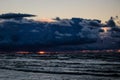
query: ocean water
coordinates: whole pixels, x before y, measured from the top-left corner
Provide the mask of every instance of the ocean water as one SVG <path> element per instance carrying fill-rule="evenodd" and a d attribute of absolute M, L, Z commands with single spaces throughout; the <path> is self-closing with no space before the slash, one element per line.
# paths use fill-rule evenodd
<path fill-rule="evenodd" d="M 33 53 L 34 54 L 15 54 L 11 53 L 7 54 L 0 54 L 0 80 L 120 80 L 120 53 L 67 53 L 63 52 L 65 53 L 61 53 L 41 54 L 41 55 Z"/>

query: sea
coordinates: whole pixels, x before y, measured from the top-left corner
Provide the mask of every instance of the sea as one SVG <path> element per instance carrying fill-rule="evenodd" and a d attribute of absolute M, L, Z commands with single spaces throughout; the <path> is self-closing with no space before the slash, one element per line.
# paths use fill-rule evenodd
<path fill-rule="evenodd" d="M 70 52 L 49 53 L 39 52 L 42 54 L 34 53 L 27 54 L 11 53 L 0 53 L 0 80 L 120 80 L 120 53 L 109 52 L 93 53 L 89 53 L 85 52 L 85 53 L 78 52 L 68 53 Z"/>

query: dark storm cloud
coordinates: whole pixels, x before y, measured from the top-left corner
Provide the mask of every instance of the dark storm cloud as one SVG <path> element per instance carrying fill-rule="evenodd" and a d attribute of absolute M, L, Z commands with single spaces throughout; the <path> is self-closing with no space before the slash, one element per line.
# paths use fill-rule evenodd
<path fill-rule="evenodd" d="M 112 16 L 111 19 L 107 22 L 107 26 L 111 27 L 115 27 L 116 25 Z"/>
<path fill-rule="evenodd" d="M 8 14 L 4 14 L 0 15 L 0 19 L 10 19 L 14 18 L 14 19 L 18 18 L 29 17 L 34 17 L 36 15 L 27 14 L 15 13 L 6 13 Z"/>
<path fill-rule="evenodd" d="M 11 19 L 10 20 L 8 19 L 0 22 L 0 48 L 3 46 L 23 46 L 21 45 L 27 46 L 25 45 L 34 46 L 32 45 L 41 47 L 44 46 L 44 47 L 48 46 L 65 45 L 73 45 L 78 44 L 82 45 L 85 44 L 89 44 L 93 43 L 94 48 L 100 44 L 94 44 L 95 43 L 99 41 L 101 38 L 103 41 L 103 37 L 101 37 L 106 35 L 100 35 L 100 30 L 102 26 L 101 21 L 99 20 L 93 20 L 80 18 L 62 19 L 61 19 L 58 17 L 55 22 L 44 22 L 38 21 L 22 18 L 21 20 Z M 33 15 L 25 14 L 21 14 L 20 17 L 26 17 L 31 16 Z M 85 45 L 85 48 L 89 48 L 88 46 L 86 47 Z M 110 36 L 109 34 L 107 37 Z M 15 16 L 14 16 L 15 18 L 17 17 Z M 13 15 L 12 16 L 13 18 Z"/>

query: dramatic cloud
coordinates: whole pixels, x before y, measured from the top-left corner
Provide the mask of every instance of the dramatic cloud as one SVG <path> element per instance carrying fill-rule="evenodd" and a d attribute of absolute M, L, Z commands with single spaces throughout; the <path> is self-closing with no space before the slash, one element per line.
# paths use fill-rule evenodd
<path fill-rule="evenodd" d="M 35 15 L 28 14 L 24 14 L 18 13 L 19 14 L 15 13 L 7 13 L 9 14 L 4 14 L 0 15 L 0 19 L 20 19 L 24 17 L 35 17 Z"/>
<path fill-rule="evenodd" d="M 107 23 L 107 26 L 111 27 L 115 27 L 115 26 L 120 28 L 120 20 L 118 16 L 114 17 L 111 17 L 110 20 L 109 20 L 105 23 Z"/>
<path fill-rule="evenodd" d="M 107 26 L 111 27 L 115 27 L 116 25 L 113 19 L 113 17 L 111 17 L 111 19 L 107 22 Z"/>
<path fill-rule="evenodd" d="M 107 29 L 102 29 L 102 25 L 100 20 L 94 20 L 78 18 L 66 19 L 61 19 L 58 17 L 55 19 L 53 19 L 57 21 L 51 22 L 46 22 L 38 21 L 22 18 L 21 17 L 26 17 L 33 16 L 35 15 L 23 14 L 6 14 L 2 15 L 0 17 L 1 18 L 6 20 L 0 20 L 0 50 L 4 50 L 7 48 L 11 49 L 12 48 L 16 49 L 17 48 L 21 49 L 25 47 L 26 48 L 32 47 L 33 48 L 46 47 L 50 46 L 67 45 L 80 45 L 79 48 L 84 49 L 99 48 L 97 49 L 112 47 L 110 46 L 114 44 L 112 44 L 110 43 L 114 41 L 115 44 L 119 42 L 118 40 L 120 40 L 120 37 L 117 37 L 117 39 L 114 39 L 111 35 L 112 32 L 114 32 L 115 36 L 119 31 L 119 29 L 111 29 L 107 31 Z M 19 16 L 21 19 L 22 20 L 16 20 Z M 105 39 L 106 45 L 101 43 L 105 43 L 104 42 Z M 116 45 L 116 47 L 120 47 L 118 46 Z M 5 17 L 3 18 L 2 16 L 3 16 Z M 108 40 L 110 42 L 107 42 Z M 101 44 L 100 46 L 98 45 Z M 105 47 L 103 46 L 105 45 Z M 93 45 L 90 45 L 91 44 Z M 23 47 L 20 47 L 21 46 Z"/>

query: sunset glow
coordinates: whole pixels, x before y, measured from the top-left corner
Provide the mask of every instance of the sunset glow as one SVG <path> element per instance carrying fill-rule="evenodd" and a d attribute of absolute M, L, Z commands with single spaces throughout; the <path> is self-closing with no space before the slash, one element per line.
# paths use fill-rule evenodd
<path fill-rule="evenodd" d="M 11 12 L 20 12 L 27 13 L 31 12 L 30 13 L 38 15 L 38 17 L 42 17 L 53 18 L 57 16 L 64 18 L 69 18 L 73 16 L 85 18 L 91 18 L 95 19 L 93 18 L 102 19 L 104 21 L 108 20 L 110 16 L 116 16 L 116 15 L 120 16 L 119 14 L 120 12 L 119 6 L 120 0 L 91 0 L 93 1 L 89 0 L 51 0 L 53 1 L 49 0 L 1 0 L 0 5 L 0 11 L 1 9 L 0 13 Z M 24 3 L 29 3 L 29 5 L 27 5 Z M 36 6 L 33 6 L 34 5 Z"/>
<path fill-rule="evenodd" d="M 120 79 L 120 0 L 0 0 L 0 80 L 40 80 L 86 80 L 90 78 L 90 80 L 111 80 Z"/>
<path fill-rule="evenodd" d="M 104 27 L 100 29 L 103 29 L 105 33 L 109 31 L 111 28 L 109 27 Z"/>
<path fill-rule="evenodd" d="M 54 22 L 56 20 L 45 18 L 40 18 L 42 19 L 37 19 L 37 21 L 46 22 Z"/>
<path fill-rule="evenodd" d="M 120 53 L 120 50 L 116 51 Z"/>
<path fill-rule="evenodd" d="M 31 52 L 22 51 L 17 52 L 15 53 L 22 54 L 29 54 Z"/>
<path fill-rule="evenodd" d="M 45 54 L 47 52 L 43 51 L 39 51 L 41 52 L 38 52 L 38 54 Z"/>

